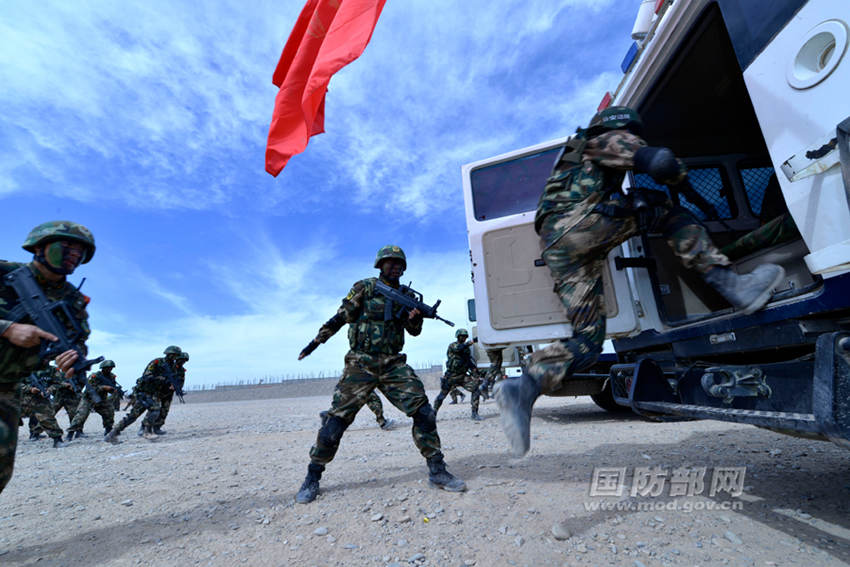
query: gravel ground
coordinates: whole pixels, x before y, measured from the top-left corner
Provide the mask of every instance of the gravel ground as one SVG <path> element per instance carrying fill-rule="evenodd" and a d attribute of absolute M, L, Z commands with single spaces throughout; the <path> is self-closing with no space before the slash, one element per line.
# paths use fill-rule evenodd
<path fill-rule="evenodd" d="M 534 410 L 532 451 L 522 460 L 507 456 L 494 402 L 481 405 L 482 423 L 470 422 L 468 404 L 442 406 L 438 424 L 450 471 L 467 481 L 469 492 L 449 494 L 429 487 L 424 462 L 411 442 L 409 420 L 387 404 L 387 415 L 400 422 L 393 431 L 380 431 L 365 408 L 343 438 L 337 457 L 325 473 L 319 498 L 310 505 L 295 505 L 292 500 L 303 478 L 320 411 L 330 400 L 321 397 L 174 405 L 167 424 L 168 434 L 152 442 L 136 436 L 132 425 L 118 447 L 101 442 L 100 418 L 94 413 L 85 427 L 89 437 L 54 451 L 48 440 L 20 442 L 15 476 L 0 497 L 0 566 L 109 565 L 393 566 L 612 565 L 634 567 L 664 565 L 848 565 L 850 551 L 850 452 L 835 445 L 787 437 L 753 427 L 707 421 L 652 424 L 635 417 L 609 415 L 584 398 L 542 398 Z M 590 496 L 595 467 L 627 470 L 622 496 Z M 746 467 L 742 494 L 735 498 L 725 491 L 709 496 L 711 478 L 719 467 Z M 673 469 L 698 470 L 705 467 L 704 487 L 690 495 L 671 496 Z M 631 493 L 635 470 L 650 467 L 668 473 L 661 494 Z"/>

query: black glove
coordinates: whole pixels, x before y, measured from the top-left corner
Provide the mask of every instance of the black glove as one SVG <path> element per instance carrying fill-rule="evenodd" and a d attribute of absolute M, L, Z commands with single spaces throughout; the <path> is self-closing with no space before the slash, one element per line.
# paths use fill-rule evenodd
<path fill-rule="evenodd" d="M 300 353 L 298 359 L 300 360 L 312 353 L 320 344 L 315 339 L 310 341 L 310 342 Z"/>

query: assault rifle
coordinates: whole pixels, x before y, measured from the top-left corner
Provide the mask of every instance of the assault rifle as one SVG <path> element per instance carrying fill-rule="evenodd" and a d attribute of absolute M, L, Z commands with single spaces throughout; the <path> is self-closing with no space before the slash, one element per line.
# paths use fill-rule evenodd
<path fill-rule="evenodd" d="M 47 384 L 45 380 L 34 373 L 32 373 L 27 377 L 27 382 L 28 386 L 38 389 L 41 395 L 46 399 L 50 400 L 50 396 Z"/>
<path fill-rule="evenodd" d="M 87 381 L 84 393 L 94 404 L 99 404 L 104 401 L 103 397 L 97 392 L 97 386 L 109 386 L 113 388 L 115 392 L 119 391 L 122 388 L 118 385 L 116 380 L 107 376 L 101 372 L 98 377 L 100 383 L 93 387 L 90 382 Z"/>
<path fill-rule="evenodd" d="M 407 286 L 402 285 L 397 289 L 391 287 L 379 280 L 375 281 L 375 291 L 387 298 L 385 305 L 384 318 L 385 321 L 393 319 L 415 309 L 419 310 L 422 315 L 427 318 L 433 318 L 442 321 L 453 328 L 454 323 L 442 318 L 437 315 L 437 309 L 442 300 L 438 300 L 433 306 L 426 305 L 422 300 L 423 298 L 422 294 Z M 399 307 L 398 311 L 394 311 L 396 303 Z"/>
<path fill-rule="evenodd" d="M 175 375 L 173 369 L 167 364 L 169 368 L 165 376 L 167 383 L 172 386 L 175 393 L 181 403 L 185 404 L 184 395 L 185 394 L 182 388 L 182 385 L 179 380 Z"/>
<path fill-rule="evenodd" d="M 47 298 L 28 267 L 24 266 L 11 272 L 4 277 L 5 283 L 15 291 L 20 302 L 7 316 L 8 320 L 19 321 L 28 316 L 34 325 L 58 337 L 56 342 L 42 339 L 39 356 L 42 361 L 47 361 L 68 350 L 75 350 L 79 356 L 73 365 L 76 374 L 87 371 L 91 366 L 104 360 L 103 356 L 93 359 L 86 359 L 78 342 L 86 335 L 78 321 L 73 315 L 66 300 L 51 301 Z"/>

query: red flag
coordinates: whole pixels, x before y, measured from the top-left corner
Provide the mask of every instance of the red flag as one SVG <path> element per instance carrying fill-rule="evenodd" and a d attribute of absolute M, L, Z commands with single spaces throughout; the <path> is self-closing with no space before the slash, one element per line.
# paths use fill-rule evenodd
<path fill-rule="evenodd" d="M 361 55 L 369 41 L 386 0 L 307 0 L 284 48 L 273 77 L 273 83 L 281 88 L 276 98 L 266 149 L 266 170 L 276 177 L 292 156 L 305 150 L 310 136 L 324 132 L 324 102 L 328 84 L 332 75 Z"/>

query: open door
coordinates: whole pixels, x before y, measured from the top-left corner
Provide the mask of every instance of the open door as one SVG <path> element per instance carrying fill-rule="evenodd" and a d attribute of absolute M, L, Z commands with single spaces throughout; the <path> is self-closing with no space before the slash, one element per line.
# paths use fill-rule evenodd
<path fill-rule="evenodd" d="M 540 240 L 534 230 L 533 221 L 541 192 L 566 139 L 559 139 L 466 165 L 462 168 L 466 214 L 474 284 L 475 305 L 480 341 L 486 345 L 524 344 L 546 342 L 572 335 L 572 331 L 566 320 L 565 310 L 554 291 L 554 283 L 548 269 L 542 261 Z M 613 258 L 623 252 L 618 248 L 611 253 L 604 277 L 609 335 L 624 335 L 634 330 L 637 322 L 629 283 L 624 271 L 613 269 Z"/>
<path fill-rule="evenodd" d="M 722 5 L 746 84 L 788 208 L 810 252 L 804 259 L 811 272 L 827 278 L 850 269 L 850 149 L 846 124 L 843 135 L 838 125 L 850 117 L 850 107 L 847 103 L 850 86 L 850 55 L 847 50 L 850 33 L 850 14 L 846 0 L 773 0 L 770 8 L 778 13 L 787 5 L 787 21 L 772 38 L 764 39 L 765 20 L 755 4 L 741 0 L 725 0 Z"/>

